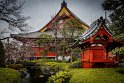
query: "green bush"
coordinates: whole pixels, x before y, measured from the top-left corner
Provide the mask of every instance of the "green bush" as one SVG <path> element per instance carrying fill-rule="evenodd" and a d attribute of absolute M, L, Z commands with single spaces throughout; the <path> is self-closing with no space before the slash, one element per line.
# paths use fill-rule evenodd
<path fill-rule="evenodd" d="M 38 59 L 40 60 L 36 60 L 36 62 L 55 62 L 55 60 L 53 59 Z"/>
<path fill-rule="evenodd" d="M 68 82 L 70 78 L 70 76 L 68 72 L 64 71 L 61 71 L 57 73 L 58 74 L 53 75 L 49 78 L 47 83 L 68 83 Z"/>
<path fill-rule="evenodd" d="M 81 62 L 79 61 L 75 61 L 70 64 L 70 68 L 81 68 Z"/>
<path fill-rule="evenodd" d="M 124 68 L 118 68 L 117 71 L 118 73 L 123 74 L 124 74 Z"/>
<path fill-rule="evenodd" d="M 21 77 L 20 73 L 13 69 L 7 68 L 0 68 L 0 83 L 21 83 Z"/>
<path fill-rule="evenodd" d="M 17 70 L 21 70 L 19 69 L 23 68 L 23 65 L 19 64 L 9 64 L 8 67 L 9 68 Z"/>
<path fill-rule="evenodd" d="M 51 67 L 50 68 L 50 69 L 56 72 L 61 71 L 68 71 L 69 69 L 69 63 L 64 63 L 52 62 L 47 62 L 46 65 Z"/>
<path fill-rule="evenodd" d="M 17 71 L 20 73 L 22 80 L 24 78 L 28 71 L 26 68 L 22 68 L 19 70 Z"/>
<path fill-rule="evenodd" d="M 55 62 L 55 61 L 47 61 L 47 60 L 44 61 L 44 60 L 35 60 L 35 61 L 33 61 L 33 63 L 34 63 L 40 66 L 39 66 L 41 69 L 45 69 L 45 68 L 50 69 L 51 71 L 53 71 L 53 72 L 58 72 L 63 70 L 63 71 L 65 70 L 65 71 L 68 71 L 69 70 L 69 65 L 70 63 L 63 63 L 61 62 L 60 64 L 59 62 Z M 32 62 L 32 61 L 31 61 Z M 46 62 L 45 62 L 46 61 Z"/>

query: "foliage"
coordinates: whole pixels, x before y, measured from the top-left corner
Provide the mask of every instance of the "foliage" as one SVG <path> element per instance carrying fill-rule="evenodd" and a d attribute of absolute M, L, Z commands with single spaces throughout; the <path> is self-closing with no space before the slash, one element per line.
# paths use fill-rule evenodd
<path fill-rule="evenodd" d="M 112 22 L 111 27 L 110 25 L 111 32 L 112 30 L 114 34 L 114 38 L 119 41 L 124 41 L 124 1 L 122 0 L 104 0 L 103 4 L 102 5 L 103 9 L 109 11 L 110 13 L 110 18 Z M 114 51 L 120 54 L 124 54 L 124 47 L 120 47 L 122 48 L 117 48 L 112 51 L 113 53 Z"/>
<path fill-rule="evenodd" d="M 19 70 L 18 71 L 20 74 L 22 79 L 25 78 L 28 73 L 27 74 L 28 70 L 26 68 L 22 68 Z"/>
<path fill-rule="evenodd" d="M 124 68 L 118 68 L 116 71 L 119 73 L 124 74 Z"/>
<path fill-rule="evenodd" d="M 36 83 L 35 82 L 37 83 L 36 77 L 37 78 L 41 77 L 39 76 L 43 74 L 40 68 L 40 65 L 38 64 L 34 61 L 23 61 L 21 62 L 20 62 L 28 71 L 30 74 L 31 79 L 30 79 L 32 83 Z M 24 73 L 26 72 L 20 71 L 22 75 L 23 78 L 24 75 L 22 74 L 26 74 Z M 24 69 L 24 71 L 25 71 L 25 70 Z"/>
<path fill-rule="evenodd" d="M 120 47 L 117 47 L 111 51 L 112 53 L 113 54 L 119 57 L 119 62 L 123 61 L 121 62 L 123 62 L 124 52 L 124 46 Z"/>
<path fill-rule="evenodd" d="M 58 47 L 60 51 L 64 51 L 69 47 L 67 42 L 63 40 L 59 42 L 61 43 L 58 44 Z"/>
<path fill-rule="evenodd" d="M 6 66 L 5 59 L 6 56 L 5 55 L 4 47 L 2 41 L 0 39 L 0 68 L 3 67 L 5 67 Z"/>
<path fill-rule="evenodd" d="M 19 69 L 23 68 L 23 65 L 19 64 L 9 64 L 8 67 L 9 68 L 17 70 L 21 70 Z"/>
<path fill-rule="evenodd" d="M 62 70 L 65 71 L 69 71 L 69 63 L 64 63 L 60 62 L 62 63 L 54 62 L 49 62 L 45 64 L 51 67 L 50 68 L 50 69 L 55 72 L 62 71 Z"/>
<path fill-rule="evenodd" d="M 70 66 L 72 68 L 81 68 L 81 61 L 79 60 L 72 62 Z"/>
<path fill-rule="evenodd" d="M 58 54 L 59 56 L 63 56 L 63 60 L 64 60 L 64 56 L 71 56 L 71 62 L 72 62 L 78 59 L 81 52 L 81 49 L 79 48 L 74 48 L 70 47 L 70 45 L 67 41 L 63 40 L 61 40 L 58 45 L 58 50 L 59 48 Z"/>
<path fill-rule="evenodd" d="M 59 72 L 55 75 L 51 76 L 48 80 L 48 83 L 68 83 L 68 82 L 70 78 L 70 76 L 68 72 L 64 71 L 61 71 Z"/>
<path fill-rule="evenodd" d="M 25 16 L 21 15 L 22 11 L 22 7 L 24 3 L 25 2 L 18 2 L 18 0 L 1 0 L 0 3 L 0 20 L 7 22 L 9 24 L 9 28 L 10 30 L 14 30 L 15 28 L 15 27 L 22 31 L 26 30 L 25 29 L 25 26 L 26 28 L 28 24 L 24 22 L 28 19 L 30 18 L 28 17 L 23 17 Z"/>
<path fill-rule="evenodd" d="M 26 59 L 26 57 L 33 56 L 34 55 L 34 51 L 31 46 L 33 45 L 31 43 L 27 45 L 28 44 L 23 44 L 20 42 L 16 41 L 12 41 L 9 43 L 5 43 L 6 57 L 6 61 L 8 64 L 15 63 L 18 61 L 22 60 L 22 61 Z"/>
<path fill-rule="evenodd" d="M 61 32 L 61 33 L 66 41 L 67 43 L 67 41 L 72 42 L 73 42 L 75 38 L 76 38 L 80 35 L 81 35 L 84 30 L 86 30 L 82 27 L 82 23 L 78 20 L 80 19 L 75 19 L 77 18 L 73 19 L 67 19 L 64 24 L 63 27 L 60 32 Z M 69 37 L 69 40 L 68 39 Z"/>
<path fill-rule="evenodd" d="M 39 67 L 49 67 L 49 69 L 50 69 L 54 72 L 62 71 L 63 70 L 64 71 L 68 71 L 69 69 L 69 64 L 71 63 L 58 62 L 53 61 L 55 60 L 50 61 L 52 60 L 45 60 L 45 62 L 43 59 L 34 61 L 33 62 L 39 65 L 41 66 Z"/>
<path fill-rule="evenodd" d="M 55 62 L 55 59 L 40 59 L 38 60 L 34 60 L 34 62 L 38 63 L 49 62 Z"/>
<path fill-rule="evenodd" d="M 50 42 L 51 44 L 54 38 L 53 39 L 52 35 L 44 34 L 42 34 L 37 37 L 39 38 L 36 42 L 39 46 L 40 47 L 44 47 L 43 52 L 42 53 L 44 57 L 46 57 L 49 51 Z"/>
<path fill-rule="evenodd" d="M 66 80 L 70 82 L 66 82 L 68 83 L 100 83 L 98 82 L 105 83 L 123 83 L 124 81 L 124 77 L 123 79 L 124 74 L 121 72 L 123 72 L 123 68 L 120 69 L 116 68 L 102 68 L 88 69 L 84 69 L 80 68 L 82 69 L 77 68 L 77 66 L 77 63 L 81 61 L 80 60 L 73 63 L 70 65 L 71 64 L 69 63 L 60 63 L 53 61 L 46 60 L 44 61 L 43 59 L 41 60 L 28 61 L 27 63 L 30 63 L 30 69 L 28 68 L 30 70 L 31 74 L 34 78 L 38 76 L 42 75 L 50 77 L 48 83 L 49 83 L 53 82 L 54 83 L 53 81 L 57 81 L 58 83 L 62 83 L 59 81 L 64 81 L 66 76 L 63 76 L 67 74 L 68 75 L 70 80 Z M 64 73 L 64 75 L 63 74 L 57 74 L 62 71 L 63 72 L 69 72 L 65 74 Z M 72 64 L 74 64 L 74 66 L 73 67 L 76 67 L 76 68 L 70 68 L 71 65 L 72 66 Z M 52 76 L 52 77 L 49 76 L 53 75 Z M 76 64 L 76 66 L 75 65 Z"/>
<path fill-rule="evenodd" d="M 39 39 L 37 41 L 38 44 L 41 45 L 49 44 L 53 39 L 52 35 L 44 34 L 42 34 L 38 36 Z"/>
<path fill-rule="evenodd" d="M 68 28 L 82 28 L 82 25 L 80 21 L 78 20 L 80 19 L 75 19 L 77 18 L 73 19 L 67 19 L 65 22 L 64 26 Z"/>
<path fill-rule="evenodd" d="M 20 73 L 13 69 L 5 68 L 0 68 L 0 83 L 21 83 L 21 78 Z"/>
<path fill-rule="evenodd" d="M 71 72 L 70 70 L 71 78 L 69 82 L 70 83 L 123 83 L 124 81 L 124 77 L 123 79 L 124 75 L 116 72 L 116 68 L 98 68 L 94 69 L 73 69 Z"/>
<path fill-rule="evenodd" d="M 58 43 L 57 48 L 58 48 L 57 55 L 62 57 L 62 59 L 58 61 L 64 61 L 64 56 L 68 56 L 69 51 L 70 53 L 70 48 L 68 43 L 66 42 L 68 41 L 62 40 Z"/>
<path fill-rule="evenodd" d="M 37 78 L 42 79 L 42 78 L 39 77 L 41 76 L 45 77 L 43 79 L 46 79 L 47 77 L 51 77 L 50 76 L 55 74 L 60 71 L 65 71 L 63 70 L 68 71 L 69 71 L 69 65 L 68 64 L 70 63 L 59 63 L 54 61 L 56 60 L 52 60 L 42 59 L 41 60 L 27 61 L 25 61 L 21 62 L 25 68 L 27 68 L 29 71 L 31 76 L 31 80 L 32 82 L 36 82 L 36 80 Z"/>
<path fill-rule="evenodd" d="M 116 54 L 116 53 L 120 55 L 124 55 L 124 47 L 119 47 L 121 48 L 118 47 L 112 50 L 113 55 L 114 54 Z"/>
<path fill-rule="evenodd" d="M 25 65 L 25 66 L 28 66 L 28 69 L 30 67 L 32 68 L 35 67 L 36 69 L 39 69 L 40 68 L 41 69 L 42 73 L 46 73 L 46 71 L 47 71 L 47 73 L 49 73 L 50 74 L 50 72 L 52 72 L 55 73 L 60 71 L 69 71 L 69 65 L 70 63 L 63 63 L 61 62 L 60 64 L 59 62 L 55 62 L 55 61 L 46 61 L 46 60 L 44 61 L 44 60 L 36 60 L 36 61 L 33 61 L 33 62 L 31 61 L 31 62 L 28 62 L 29 65 Z M 32 66 L 31 63 L 32 63 Z M 45 71 L 45 70 L 47 70 Z M 30 66 L 29 66 L 30 65 Z"/>
<path fill-rule="evenodd" d="M 115 37 L 116 35 L 118 39 L 122 39 L 120 38 L 121 36 L 124 32 L 124 27 L 123 29 L 124 25 L 124 4 L 123 0 L 104 0 L 103 4 L 102 5 L 104 10 L 110 11 L 111 12 L 110 17 L 110 18 L 112 22 L 112 24 L 110 28 L 111 28 L 114 33 Z"/>
<path fill-rule="evenodd" d="M 59 42 L 58 47 L 59 51 L 60 49 L 60 54 L 63 56 L 67 55 L 65 56 L 69 55 L 71 57 L 70 60 L 72 63 L 72 54 L 71 56 L 72 48 L 71 47 L 77 37 L 78 38 L 82 33 L 82 31 L 83 33 L 85 29 L 83 28 L 82 24 L 79 19 L 73 18 L 75 19 L 69 19 L 65 20 L 65 22 L 63 26 L 60 31 L 60 32 L 62 35 L 64 39 L 63 40 Z"/>
<path fill-rule="evenodd" d="M 80 56 L 81 51 L 82 52 L 81 48 L 73 48 L 72 51 L 72 59 L 73 61 L 71 62 L 79 60 Z"/>

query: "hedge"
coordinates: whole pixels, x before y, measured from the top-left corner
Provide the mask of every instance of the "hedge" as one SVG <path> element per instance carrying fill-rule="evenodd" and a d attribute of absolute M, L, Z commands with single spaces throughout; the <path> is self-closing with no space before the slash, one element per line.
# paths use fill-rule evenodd
<path fill-rule="evenodd" d="M 53 75 L 50 77 L 49 78 L 47 83 L 68 83 L 68 82 L 70 78 L 70 76 L 68 72 L 64 71 L 61 71 L 57 73 L 58 74 Z"/>
<path fill-rule="evenodd" d="M 7 68 L 0 68 L 0 83 L 21 83 L 21 77 L 20 73 L 13 69 Z"/>

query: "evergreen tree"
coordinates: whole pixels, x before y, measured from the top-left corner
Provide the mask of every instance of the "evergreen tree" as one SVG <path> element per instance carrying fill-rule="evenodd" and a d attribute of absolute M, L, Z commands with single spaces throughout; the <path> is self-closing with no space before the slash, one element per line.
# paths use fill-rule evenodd
<path fill-rule="evenodd" d="M 0 68 L 3 67 L 5 67 L 6 66 L 5 61 L 5 53 L 3 44 L 0 39 Z"/>
<path fill-rule="evenodd" d="M 40 46 L 38 47 L 43 47 L 44 48 L 43 52 L 40 53 L 43 54 L 43 57 L 46 58 L 49 51 L 50 44 L 51 44 L 54 39 L 53 39 L 52 35 L 44 34 L 42 34 L 38 36 L 39 39 L 35 42 Z"/>
<path fill-rule="evenodd" d="M 124 39 L 124 1 L 122 0 L 104 0 L 103 4 L 102 5 L 103 9 L 110 12 L 110 15 L 109 16 L 112 22 L 112 26 L 111 24 L 110 28 L 113 32 L 114 33 L 114 37 L 118 40 L 123 41 Z"/>
<path fill-rule="evenodd" d="M 72 59 L 72 48 L 71 47 L 74 42 L 75 42 L 75 38 L 76 39 L 86 30 L 82 25 L 82 24 L 79 19 L 73 18 L 75 19 L 67 19 L 65 22 L 63 27 L 60 32 L 62 35 L 64 39 L 64 41 L 63 39 L 60 43 L 59 41 L 58 47 L 61 51 L 64 57 L 64 55 L 70 55 L 71 59 L 70 57 L 70 62 L 74 61 Z"/>
<path fill-rule="evenodd" d="M 112 26 L 111 24 L 110 29 L 113 31 L 114 35 L 113 33 L 114 37 L 113 35 L 114 39 L 115 39 L 119 41 L 124 41 L 124 0 L 104 0 L 103 4 L 102 5 L 103 9 L 110 12 L 110 15 L 109 15 L 112 22 Z M 123 47 L 117 48 L 115 48 L 112 52 L 112 53 L 122 55 L 124 55 L 124 45 Z"/>

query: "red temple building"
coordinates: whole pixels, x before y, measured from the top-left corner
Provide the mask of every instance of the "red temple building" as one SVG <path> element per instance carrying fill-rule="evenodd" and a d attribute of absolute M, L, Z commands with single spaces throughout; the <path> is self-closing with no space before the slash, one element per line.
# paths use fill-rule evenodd
<path fill-rule="evenodd" d="M 107 27 L 105 22 L 106 20 L 101 17 L 101 18 L 94 22 L 89 29 L 84 32 L 80 37 L 78 41 L 79 44 L 83 51 L 81 54 L 82 67 L 85 68 L 90 68 L 105 67 L 110 67 L 114 66 L 115 62 L 117 61 L 110 52 L 113 49 L 118 46 L 122 46 L 122 44 L 118 42 L 113 39 L 112 34 L 108 27 Z"/>
<path fill-rule="evenodd" d="M 61 4 L 61 8 L 58 13 L 53 17 L 55 18 L 51 18 L 53 19 L 49 21 L 51 22 L 49 22 L 43 27 L 39 30 L 35 32 L 28 33 L 22 34 L 11 34 L 11 37 L 17 40 L 22 42 L 24 44 L 32 44 L 32 48 L 35 52 L 34 57 L 38 58 L 42 57 L 42 56 L 41 52 L 45 49 L 40 47 L 35 43 L 34 43 L 38 38 L 39 35 L 44 34 L 52 35 L 52 37 L 55 37 L 55 34 L 53 30 L 53 25 L 55 22 L 59 22 L 58 23 L 56 26 L 57 32 L 57 36 L 58 40 L 63 38 L 60 32 L 59 32 L 62 27 L 63 27 L 64 23 L 67 19 L 72 19 L 76 18 L 77 19 L 82 23 L 82 28 L 80 29 L 88 29 L 89 27 L 87 24 L 80 19 L 68 9 L 67 4 L 64 0 Z M 55 45 L 52 45 L 50 49 L 48 55 L 47 53 L 47 57 L 56 57 L 56 55 L 55 51 L 53 51 L 51 50 L 55 48 Z"/>

